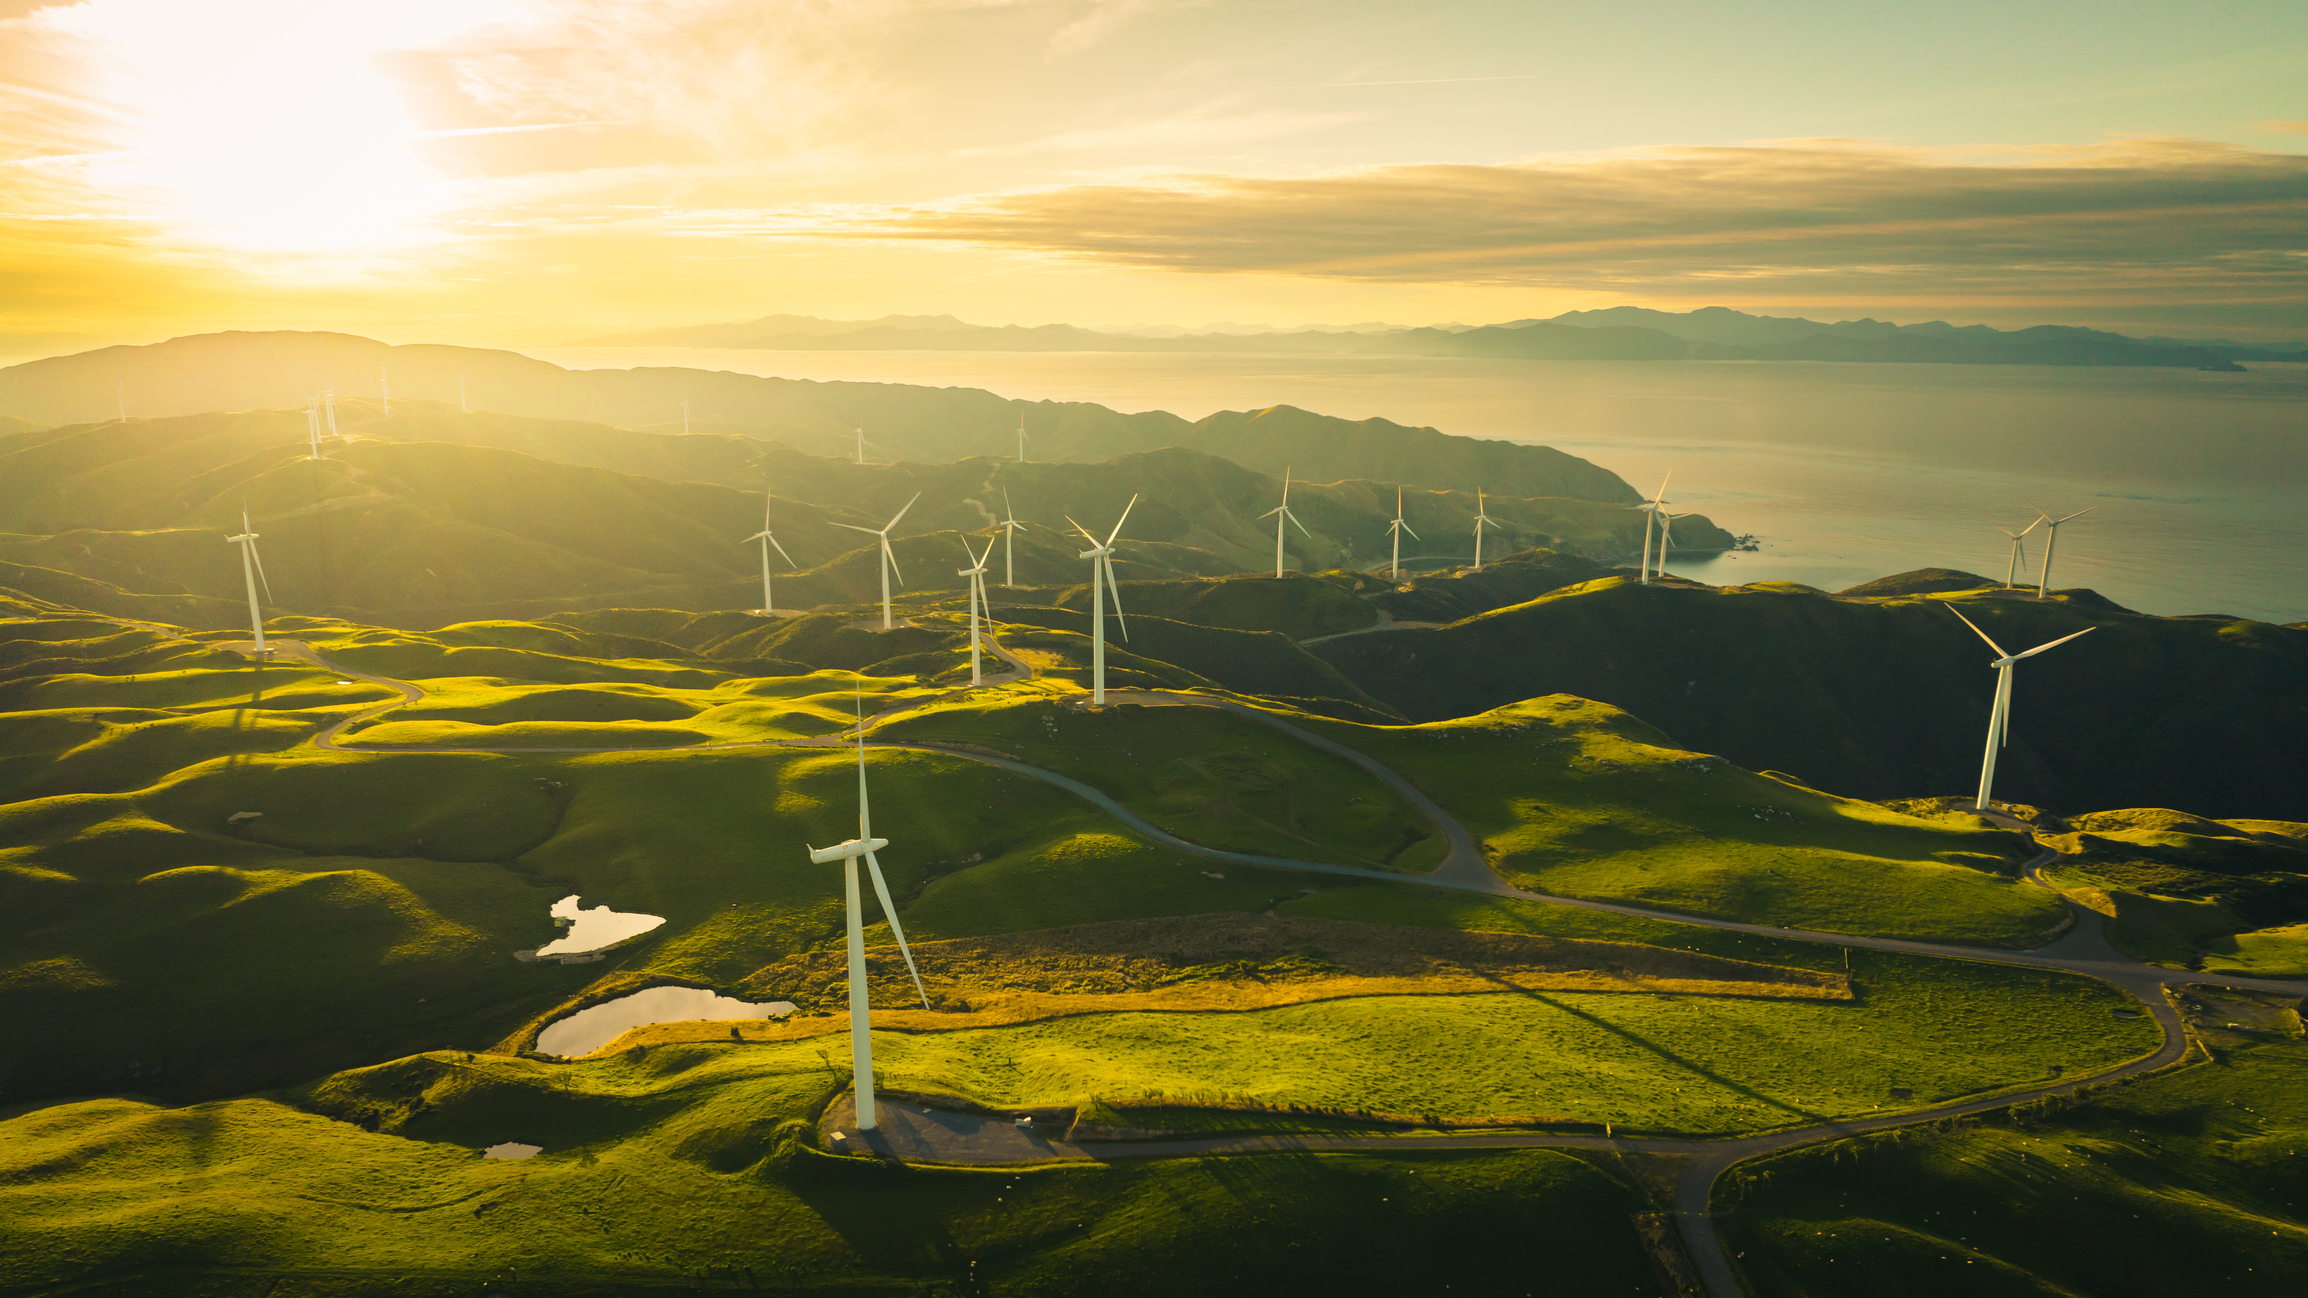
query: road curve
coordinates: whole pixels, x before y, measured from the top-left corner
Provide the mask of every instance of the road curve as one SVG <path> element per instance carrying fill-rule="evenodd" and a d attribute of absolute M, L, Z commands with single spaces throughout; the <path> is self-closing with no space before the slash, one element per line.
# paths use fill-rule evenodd
<path fill-rule="evenodd" d="M 2074 922 L 2055 941 L 2031 951 L 2002 950 L 1784 928 L 1521 890 L 1493 874 L 1471 832 L 1405 778 L 1366 755 L 1255 707 L 1213 696 L 1148 690 L 1109 690 L 1108 703 L 1216 707 L 1245 716 L 1353 762 L 1386 783 L 1446 832 L 1451 847 L 1443 864 L 1427 875 L 1411 875 L 1217 850 L 1182 840 L 1146 822 L 1110 796 L 1071 777 L 985 752 L 934 744 L 867 741 L 867 747 L 928 752 L 970 760 L 1055 785 L 1088 801 L 1144 837 L 1191 855 L 1241 864 L 1431 886 L 1722 930 L 1856 948 L 2059 970 L 2096 978 L 2138 999 L 2163 1030 L 2159 1049 L 2102 1072 L 2049 1085 L 1921 1110 L 1842 1120 L 1728 1140 L 1620 1138 L 1533 1133 L 1379 1137 L 1229 1137 L 1173 1142 L 1137 1142 L 1103 1156 L 1146 1157 L 1295 1150 L 1448 1147 L 1560 1147 L 1686 1154 L 1692 1158 L 1676 1182 L 1674 1210 L 1687 1248 L 1713 1298 L 1740 1298 L 1745 1288 L 1711 1221 L 1712 1188 L 1722 1173 L 1739 1162 L 1807 1144 L 2023 1104 L 2163 1068 L 2182 1059 L 2190 1046 L 2184 1025 L 2165 988 L 2173 984 L 2204 984 L 2308 997 L 2308 980 L 2255 979 L 2146 966 L 2123 955 L 2105 940 L 2099 915 L 2065 899 Z M 337 737 L 349 727 L 424 696 L 410 683 L 340 666 L 297 639 L 274 639 L 268 646 L 329 672 L 396 690 L 400 697 L 347 716 L 314 735 L 316 747 L 347 753 L 459 752 L 509 755 L 623 752 L 672 752 L 750 747 L 825 747 L 852 741 L 844 736 L 650 748 L 386 748 L 342 745 Z M 993 653 L 1015 669 L 1010 679 L 1032 678 L 1033 667 L 987 637 Z M 2059 855 L 2048 849 L 2026 865 L 2027 878 L 2041 886 L 2040 869 Z M 866 719 L 867 730 L 921 706 L 917 702 Z M 219 646 L 253 655 L 254 645 L 244 641 Z"/>

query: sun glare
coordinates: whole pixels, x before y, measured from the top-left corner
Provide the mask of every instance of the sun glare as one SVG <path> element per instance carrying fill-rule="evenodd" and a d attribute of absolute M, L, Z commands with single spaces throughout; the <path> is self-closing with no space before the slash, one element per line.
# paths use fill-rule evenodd
<path fill-rule="evenodd" d="M 420 127 L 377 62 L 378 53 L 442 34 L 424 6 L 253 3 L 230 6 L 112 3 L 74 10 L 88 65 L 82 71 L 88 98 L 106 106 L 121 132 L 122 151 L 103 165 L 108 188 L 140 197 L 168 232 L 193 243 L 245 253 L 320 254 L 388 250 L 438 237 L 430 218 L 452 204 L 451 186 L 416 154 Z"/>

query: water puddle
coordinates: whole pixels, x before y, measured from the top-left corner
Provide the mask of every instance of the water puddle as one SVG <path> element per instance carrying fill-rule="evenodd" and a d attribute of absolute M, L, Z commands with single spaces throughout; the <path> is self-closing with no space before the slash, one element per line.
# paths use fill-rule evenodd
<path fill-rule="evenodd" d="M 739 1020 L 783 1017 L 795 1008 L 787 1001 L 758 1004 L 721 996 L 707 989 L 665 986 L 640 991 L 584 1010 L 550 1024 L 539 1033 L 537 1050 L 551 1055 L 574 1057 L 590 1054 L 631 1028 L 657 1023 L 708 1020 Z"/>
<path fill-rule="evenodd" d="M 484 1158 L 497 1159 L 526 1159 L 534 1156 L 541 1152 L 541 1146 L 517 1142 L 506 1142 L 486 1148 L 483 1152 Z"/>
<path fill-rule="evenodd" d="M 572 894 L 555 903 L 548 912 L 556 923 L 568 927 L 564 935 L 531 953 L 534 959 L 558 958 L 566 962 L 568 957 L 582 956 L 650 931 L 665 923 L 665 918 L 647 914 L 618 912 L 605 905 L 587 909 L 579 906 L 580 895 Z"/>

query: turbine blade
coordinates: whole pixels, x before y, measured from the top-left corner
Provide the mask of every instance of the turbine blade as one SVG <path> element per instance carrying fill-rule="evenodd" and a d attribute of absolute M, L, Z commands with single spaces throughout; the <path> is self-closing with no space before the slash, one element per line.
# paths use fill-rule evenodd
<path fill-rule="evenodd" d="M 1285 513 L 1285 517 L 1295 526 L 1297 526 L 1301 533 L 1311 539 L 1311 533 L 1296 519 L 1294 514 Z"/>
<path fill-rule="evenodd" d="M 1421 539 L 1418 534 L 1405 523 L 1403 526 L 1403 530 L 1411 535 L 1416 539 Z"/>
<path fill-rule="evenodd" d="M 2036 647 L 2014 656 L 2016 658 L 2024 658 L 2033 656 L 2044 652 L 2099 628 L 2096 627 L 2087 627 L 2087 628 Z"/>
<path fill-rule="evenodd" d="M 1274 516 L 1285 511 L 1286 507 L 1277 507 L 1276 509 L 1270 510 L 1258 516 L 1259 519 Z"/>
<path fill-rule="evenodd" d="M 1110 555 L 1101 558 L 1100 563 L 1108 585 L 1118 625 L 1126 642 L 1129 638 Z"/>
<path fill-rule="evenodd" d="M 2010 656 L 1998 644 L 1958 609 L 1949 603 L 1950 610 L 1995 650 L 1999 657 L 2006 657 Z"/>
<path fill-rule="evenodd" d="M 898 513 L 882 531 L 886 532 L 894 528 L 910 509 L 913 503 L 917 503 L 921 493 L 917 492 Z"/>
<path fill-rule="evenodd" d="M 881 532 L 856 525 L 843 524 L 837 522 L 832 525 L 850 530 L 856 530 L 871 535 L 882 536 Z"/>
<path fill-rule="evenodd" d="M 764 530 L 765 534 L 771 525 L 771 503 L 773 498 L 770 492 L 765 491 Z"/>
<path fill-rule="evenodd" d="M 907 965 L 925 1009 L 931 1008 L 904 935 L 890 894 L 874 853 L 869 851 L 864 855 L 872 882 L 883 912 Z"/>
<path fill-rule="evenodd" d="M 2092 506 L 2054 521 L 2055 525 L 2069 521 L 2086 513 L 2092 512 L 2098 506 Z"/>
<path fill-rule="evenodd" d="M 1098 547 L 1098 541 L 1094 534 L 1090 533 L 1087 528 L 1069 516 L 1065 516 L 1068 522 L 1090 542 L 1094 547 Z"/>
<path fill-rule="evenodd" d="M 1134 507 L 1138 495 L 1134 494 L 1108 538 L 1105 544 L 1110 548 L 1126 521 L 1129 514 Z"/>
<path fill-rule="evenodd" d="M 902 570 L 899 566 L 887 538 L 883 537 L 881 543 L 883 556 L 890 565 L 892 570 L 896 574 L 900 585 L 904 584 Z"/>
<path fill-rule="evenodd" d="M 269 587 L 269 582 L 261 562 L 261 557 L 253 540 L 248 542 L 250 555 L 266 598 L 268 602 L 273 599 Z"/>
<path fill-rule="evenodd" d="M 784 558 L 791 568 L 798 570 L 798 564 L 783 550 L 782 545 L 773 537 L 764 532 L 764 537 L 771 546 L 775 547 L 780 556 Z"/>

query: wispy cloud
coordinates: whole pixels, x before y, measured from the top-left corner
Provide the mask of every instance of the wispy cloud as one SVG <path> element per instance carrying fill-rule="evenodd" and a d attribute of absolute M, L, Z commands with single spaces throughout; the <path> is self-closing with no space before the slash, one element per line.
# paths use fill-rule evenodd
<path fill-rule="evenodd" d="M 1888 293 L 1925 281 L 1941 290 L 2094 286 L 2097 290 L 2308 293 L 2308 159 L 2191 140 L 2125 140 L 2100 145 L 1954 151 L 1823 141 L 1680 149 L 1503 166 L 1421 165 L 1300 178 L 1185 175 L 1128 183 L 1067 186 L 861 214 L 813 228 L 813 234 L 865 239 L 933 240 L 1026 249 L 1119 266 L 1364 280 L 1660 290 L 1663 286 L 1833 290 L 1865 284 Z"/>

